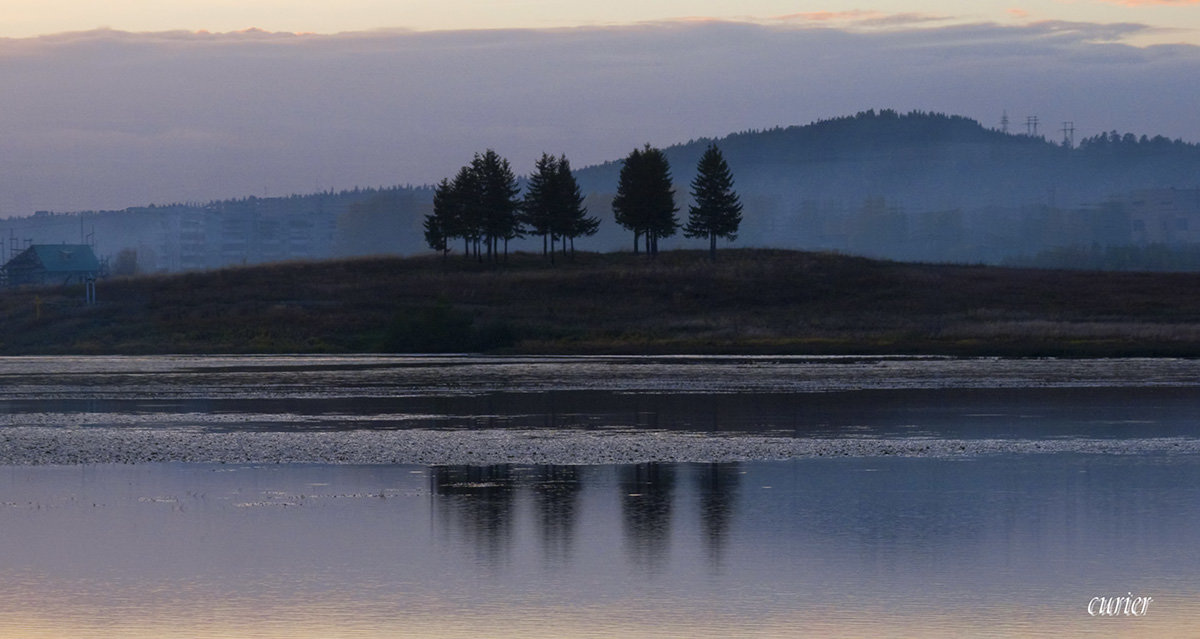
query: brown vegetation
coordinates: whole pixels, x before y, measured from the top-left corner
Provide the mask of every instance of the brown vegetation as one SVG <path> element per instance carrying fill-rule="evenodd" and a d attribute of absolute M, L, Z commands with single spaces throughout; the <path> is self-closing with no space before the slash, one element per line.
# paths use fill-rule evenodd
<path fill-rule="evenodd" d="M 552 267 L 539 256 L 519 254 L 497 267 L 450 257 L 384 258 L 281 264 L 178 275 L 111 279 L 98 284 L 99 305 L 84 307 L 82 289 L 19 289 L 0 293 L 0 314 L 6 327 L 0 353 L 163 353 L 484 351 L 534 353 L 922 353 L 1025 356 L 1200 355 L 1200 274 L 1112 273 L 893 263 L 829 254 L 760 250 L 725 250 L 714 265 L 703 252 L 667 252 L 652 260 L 627 254 L 579 254 L 575 260 Z"/>

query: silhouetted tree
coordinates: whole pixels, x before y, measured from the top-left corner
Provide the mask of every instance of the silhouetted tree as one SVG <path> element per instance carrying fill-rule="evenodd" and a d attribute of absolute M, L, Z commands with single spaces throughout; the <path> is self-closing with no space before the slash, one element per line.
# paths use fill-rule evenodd
<path fill-rule="evenodd" d="M 689 218 L 684 230 L 684 236 L 694 238 L 708 238 L 710 245 L 710 259 L 715 261 L 717 237 L 722 237 L 735 241 L 741 220 L 742 206 L 737 195 L 733 190 L 733 176 L 717 145 L 711 143 L 699 161 L 697 175 L 693 181 L 691 194 L 696 203 L 689 208 Z"/>
<path fill-rule="evenodd" d="M 478 174 L 473 169 L 472 165 L 461 167 L 454 179 L 449 190 L 450 224 L 450 235 L 464 239 L 466 257 L 470 258 L 472 246 L 476 258 L 482 260 L 480 252 L 480 242 L 484 235 L 484 222 L 482 208 L 482 188 Z"/>
<path fill-rule="evenodd" d="M 453 238 L 463 238 L 465 255 L 469 257 L 473 247 L 475 257 L 482 261 L 480 242 L 485 243 L 487 259 L 495 259 L 499 253 L 499 241 L 504 240 L 506 256 L 508 240 L 523 236 L 523 227 L 517 215 L 520 203 L 517 197 L 519 189 L 509 163 L 489 148 L 484 154 L 476 154 L 470 164 L 461 168 L 452 181 L 444 179 L 437 185 L 434 195 L 434 212 L 425 220 L 426 242 L 434 249 L 447 252 L 449 240 Z"/>
<path fill-rule="evenodd" d="M 425 217 L 423 225 L 425 241 L 431 249 L 441 252 L 444 257 L 449 251 L 449 241 L 454 235 L 454 228 L 456 215 L 455 198 L 456 194 L 450 181 L 444 178 L 435 188 L 433 198 L 433 212 Z"/>
<path fill-rule="evenodd" d="M 469 169 L 478 179 L 479 206 L 483 235 L 487 248 L 488 257 L 495 260 L 498 255 L 498 242 L 504 239 L 506 256 L 508 241 L 523 236 L 523 228 L 517 214 L 521 204 L 517 197 L 519 190 L 515 176 L 507 160 L 503 159 L 493 149 L 488 149 L 483 155 L 476 154 Z"/>
<path fill-rule="evenodd" d="M 585 199 L 571 169 L 569 161 L 564 155 L 558 158 L 554 182 L 555 212 L 552 218 L 552 235 L 562 238 L 564 254 L 567 249 L 567 244 L 569 240 L 572 257 L 574 254 L 574 239 L 578 237 L 591 236 L 597 232 L 599 225 L 599 218 L 587 216 L 587 209 L 584 205 Z"/>
<path fill-rule="evenodd" d="M 562 252 L 566 254 L 569 240 L 573 252 L 573 238 L 595 234 L 600 220 L 586 215 L 587 210 L 583 203 L 585 199 L 571 170 L 569 161 L 564 155 L 556 158 L 545 153 L 535 164 L 535 171 L 528 182 L 522 206 L 522 219 L 530 231 L 543 237 L 543 255 L 548 254 L 553 262 L 557 240 L 562 240 Z"/>
<path fill-rule="evenodd" d="M 679 226 L 675 214 L 679 210 L 675 205 L 668 161 L 662 151 L 647 144 L 643 149 L 635 149 L 624 161 L 619 177 L 617 192 L 612 204 L 615 220 L 624 227 L 634 232 L 634 248 L 637 253 L 639 237 L 645 236 L 646 252 L 652 256 L 657 254 L 657 239 L 671 236 Z"/>
<path fill-rule="evenodd" d="M 549 154 L 543 153 L 541 158 L 535 163 L 535 170 L 529 179 L 522 204 L 522 220 L 532 234 L 543 236 L 543 255 L 552 254 L 549 242 L 552 230 L 555 203 L 554 182 L 557 176 L 557 166 L 558 160 Z"/>

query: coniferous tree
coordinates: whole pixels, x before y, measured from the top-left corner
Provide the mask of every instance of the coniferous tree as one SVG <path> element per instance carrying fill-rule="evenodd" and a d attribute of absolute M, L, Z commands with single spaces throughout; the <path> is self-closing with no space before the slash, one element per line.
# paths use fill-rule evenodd
<path fill-rule="evenodd" d="M 578 237 L 591 236 L 597 232 L 599 225 L 599 219 L 587 215 L 587 209 L 584 205 L 585 199 L 571 169 L 569 161 L 564 154 L 557 161 L 553 184 L 555 196 L 555 213 L 552 217 L 552 230 L 555 235 L 563 240 L 563 252 L 566 253 L 569 240 L 572 257 L 574 254 L 574 239 Z"/>
<path fill-rule="evenodd" d="M 433 198 L 433 212 L 424 218 L 424 235 L 426 242 L 431 249 L 441 252 L 444 258 L 449 251 L 449 241 L 452 237 L 451 231 L 455 214 L 453 203 L 454 197 L 453 187 L 449 180 L 444 178 L 435 188 Z"/>
<path fill-rule="evenodd" d="M 517 197 L 519 190 L 515 176 L 507 160 L 503 159 L 493 149 L 489 149 L 482 155 L 476 155 L 469 169 L 476 176 L 479 186 L 479 205 L 482 222 L 482 234 L 487 246 L 488 259 L 498 259 L 499 240 L 504 240 L 506 256 L 508 241 L 523 236 L 523 228 L 517 214 L 521 204 Z"/>
<path fill-rule="evenodd" d="M 535 171 L 529 178 L 522 204 L 522 220 L 532 234 L 543 236 L 543 255 L 552 254 L 549 243 L 551 237 L 554 214 L 555 181 L 557 177 L 557 159 L 543 152 L 542 156 L 535 164 Z"/>
<path fill-rule="evenodd" d="M 443 257 L 449 252 L 448 238 L 441 224 L 441 221 L 435 215 L 427 215 L 423 223 L 425 240 L 429 247 L 434 250 L 442 253 Z"/>
<path fill-rule="evenodd" d="M 574 238 L 594 234 L 599 227 L 599 220 L 588 216 L 581 190 L 571 170 L 569 160 L 564 156 L 554 157 L 544 153 L 535 164 L 535 172 L 529 179 L 522 206 L 522 219 L 532 233 L 543 236 L 543 254 L 549 256 L 553 264 L 558 241 L 562 241 L 562 253 L 566 255 L 569 241 L 572 251 Z"/>
<path fill-rule="evenodd" d="M 652 256 L 657 255 L 658 239 L 672 235 L 678 229 L 678 221 L 674 214 L 679 210 L 675 205 L 668 161 L 662 151 L 647 144 L 643 149 L 636 149 L 625 159 L 620 173 L 617 192 L 612 205 L 616 222 L 634 232 L 634 246 L 637 253 L 639 237 L 644 237 L 646 252 Z"/>
<path fill-rule="evenodd" d="M 716 242 L 718 237 L 724 237 L 732 241 L 736 239 L 741 220 L 742 206 L 737 195 L 733 190 L 733 179 L 732 174 L 720 151 L 715 144 L 711 144 L 699 160 L 697 175 L 693 181 L 691 194 L 696 203 L 689 208 L 689 218 L 684 230 L 684 236 L 694 238 L 708 238 L 710 245 L 710 259 L 716 261 Z"/>
<path fill-rule="evenodd" d="M 639 206 L 634 188 L 637 182 L 636 177 L 642 163 L 642 150 L 635 148 L 624 160 L 619 174 L 617 192 L 614 197 L 611 205 L 614 213 L 614 219 L 621 226 L 632 231 L 634 235 L 633 250 L 635 255 L 639 252 L 640 237 L 643 226 L 643 207 Z"/>
<path fill-rule="evenodd" d="M 451 184 L 450 197 L 452 235 L 463 239 L 465 247 L 465 254 L 469 259 L 473 247 L 475 258 L 482 260 L 479 247 L 485 231 L 482 207 L 482 186 L 478 175 L 470 165 L 460 168 Z"/>
<path fill-rule="evenodd" d="M 473 248 L 476 259 L 483 261 L 485 252 L 488 260 L 499 258 L 499 241 L 504 240 L 506 256 L 508 241 L 522 235 L 524 229 L 517 214 L 521 203 L 517 197 L 519 189 L 509 163 L 489 148 L 484 154 L 476 154 L 470 164 L 460 168 L 453 180 L 444 179 L 435 187 L 433 213 L 425 219 L 426 242 L 438 251 L 448 252 L 450 238 L 461 238 L 464 242 L 464 255 L 469 258 Z M 481 242 L 486 248 L 481 252 Z"/>

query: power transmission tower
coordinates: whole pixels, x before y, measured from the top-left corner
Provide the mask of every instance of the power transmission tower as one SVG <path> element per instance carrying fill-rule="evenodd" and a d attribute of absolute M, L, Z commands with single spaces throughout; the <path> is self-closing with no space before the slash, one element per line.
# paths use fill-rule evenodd
<path fill-rule="evenodd" d="M 1026 122 L 1027 130 L 1027 134 L 1031 137 L 1037 137 L 1038 133 L 1037 129 L 1038 129 L 1039 120 L 1038 116 L 1027 116 Z"/>
<path fill-rule="evenodd" d="M 1004 110 L 1002 116 L 1000 123 L 1001 123 L 1001 132 L 1007 134 L 1009 131 L 1009 125 L 1010 121 L 1006 110 Z"/>
<path fill-rule="evenodd" d="M 1072 121 L 1063 122 L 1063 127 L 1061 130 L 1064 135 L 1063 142 L 1064 146 L 1073 148 L 1074 144 L 1074 136 L 1075 128 Z"/>

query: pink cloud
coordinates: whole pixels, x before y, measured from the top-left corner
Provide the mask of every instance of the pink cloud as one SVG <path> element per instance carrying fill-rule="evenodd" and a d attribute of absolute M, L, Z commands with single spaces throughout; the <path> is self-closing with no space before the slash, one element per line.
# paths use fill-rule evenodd
<path fill-rule="evenodd" d="M 834 24 L 867 27 L 900 27 L 949 20 L 947 17 L 908 12 L 904 13 L 889 13 L 880 11 L 855 9 L 844 11 L 821 11 L 805 12 L 776 16 L 771 20 L 786 22 L 794 22 L 816 24 Z"/>
<path fill-rule="evenodd" d="M 790 21 L 821 22 L 854 21 L 866 19 L 877 19 L 888 15 L 880 11 L 857 10 L 849 10 L 847 11 L 822 11 L 804 12 L 777 16 L 775 20 Z"/>

